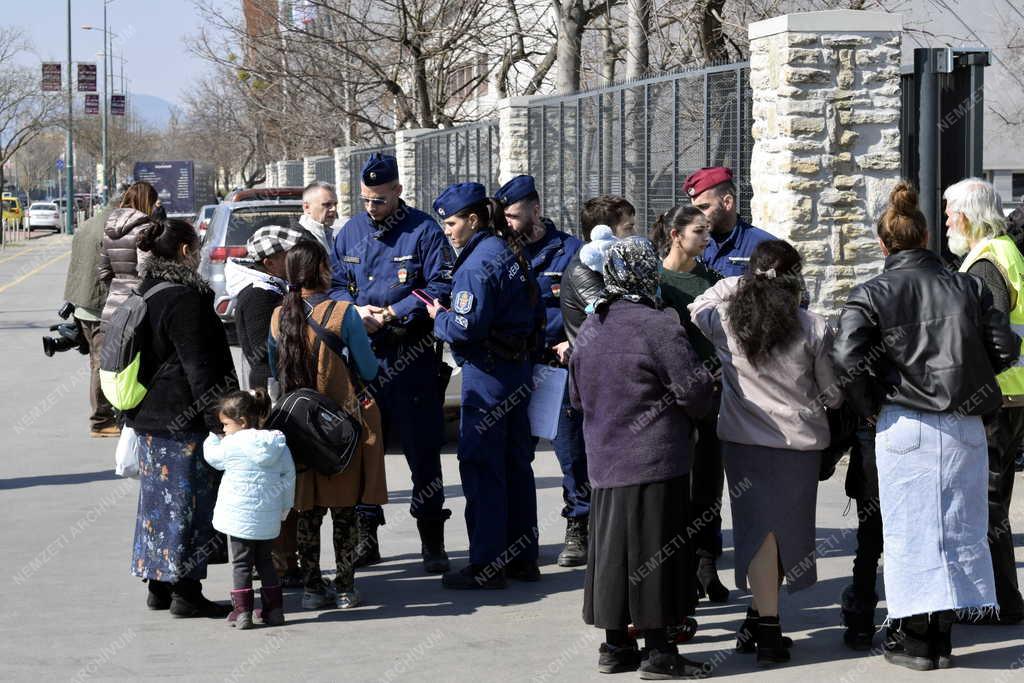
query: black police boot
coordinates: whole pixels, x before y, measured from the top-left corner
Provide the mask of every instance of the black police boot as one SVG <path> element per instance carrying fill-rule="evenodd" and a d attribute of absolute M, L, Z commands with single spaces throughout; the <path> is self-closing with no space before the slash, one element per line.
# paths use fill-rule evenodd
<path fill-rule="evenodd" d="M 887 662 L 918 671 L 927 671 L 935 669 L 936 665 L 932 655 L 931 645 L 929 639 L 929 614 L 922 614 L 901 619 L 902 646 L 885 652 L 884 656 Z"/>
<path fill-rule="evenodd" d="M 844 642 L 850 648 L 859 651 L 871 650 L 872 640 L 875 632 L 874 617 L 878 599 L 877 595 L 873 593 L 869 596 L 857 596 L 852 584 L 844 590 L 841 599 L 841 620 L 846 629 L 843 636 Z"/>
<path fill-rule="evenodd" d="M 421 540 L 421 553 L 424 569 L 428 573 L 434 574 L 447 572 L 450 567 L 449 559 L 444 547 L 444 517 L 435 519 L 417 519 L 417 527 Z"/>
<path fill-rule="evenodd" d="M 929 631 L 932 648 L 937 668 L 942 669 L 952 668 L 954 664 L 954 658 L 952 654 L 951 631 L 956 618 L 953 610 L 948 610 L 930 614 Z"/>
<path fill-rule="evenodd" d="M 379 524 L 376 518 L 366 515 L 357 514 L 358 522 L 359 540 L 356 546 L 353 563 L 353 567 L 363 567 L 378 563 L 381 559 L 377 531 Z"/>
<path fill-rule="evenodd" d="M 493 589 L 503 589 L 507 587 L 507 582 L 504 568 L 496 568 L 493 563 L 488 565 L 476 565 L 470 564 L 457 571 L 448 571 L 442 577 L 442 586 L 446 588 L 460 590 Z"/>
<path fill-rule="evenodd" d="M 730 592 L 719 580 L 715 558 L 707 555 L 700 555 L 698 565 L 697 576 L 700 592 L 707 596 L 709 601 L 713 603 L 725 603 L 728 601 Z"/>
<path fill-rule="evenodd" d="M 770 617 L 759 616 L 755 630 L 757 665 L 763 667 L 790 661 L 791 657 L 789 648 L 785 647 L 778 616 Z"/>
<path fill-rule="evenodd" d="M 557 558 L 557 566 L 566 567 L 583 566 L 587 564 L 588 542 L 588 517 L 581 517 L 575 518 L 569 517 L 567 523 L 564 548 Z"/>

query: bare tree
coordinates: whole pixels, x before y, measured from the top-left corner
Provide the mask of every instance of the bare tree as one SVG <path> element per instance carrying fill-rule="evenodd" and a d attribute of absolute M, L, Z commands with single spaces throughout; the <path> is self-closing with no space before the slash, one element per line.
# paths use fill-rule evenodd
<path fill-rule="evenodd" d="M 59 97 L 41 92 L 38 73 L 15 63 L 16 56 L 27 49 L 19 31 L 12 27 L 0 27 L 0 188 L 4 187 L 3 166 L 16 154 L 54 123 L 54 116 L 58 109 Z"/>

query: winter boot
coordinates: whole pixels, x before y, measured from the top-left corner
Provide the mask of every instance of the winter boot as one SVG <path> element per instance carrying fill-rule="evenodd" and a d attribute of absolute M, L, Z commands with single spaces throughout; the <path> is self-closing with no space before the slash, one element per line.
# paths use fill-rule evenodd
<path fill-rule="evenodd" d="M 888 662 L 918 671 L 924 671 L 933 670 L 936 666 L 931 650 L 929 639 L 929 615 L 923 614 L 906 617 L 901 620 L 902 647 L 884 652 L 884 657 Z"/>
<path fill-rule="evenodd" d="M 228 625 L 232 626 L 240 630 L 247 630 L 253 627 L 253 618 L 254 592 L 252 588 L 246 589 L 231 590 L 231 602 L 233 609 L 231 613 L 227 616 Z"/>
<path fill-rule="evenodd" d="M 785 647 L 778 616 L 770 617 L 759 616 L 757 622 L 755 630 L 757 661 L 758 667 L 765 667 L 790 661 L 791 657 L 789 648 Z"/>
<path fill-rule="evenodd" d="M 759 616 L 759 612 L 755 610 L 748 608 L 746 614 L 745 619 L 737 633 L 737 640 L 735 652 L 745 654 L 754 654 L 757 650 L 757 640 L 756 633 Z M 782 646 L 787 649 L 793 647 L 793 642 L 791 638 L 782 635 Z"/>
<path fill-rule="evenodd" d="M 952 654 L 951 629 L 956 619 L 955 612 L 948 610 L 930 614 L 929 631 L 932 651 L 934 655 L 937 668 L 942 669 L 952 668 L 954 664 L 954 658 Z"/>
<path fill-rule="evenodd" d="M 146 603 L 148 608 L 152 610 L 166 610 L 170 608 L 172 600 L 171 589 L 171 584 L 150 579 L 147 582 L 147 596 Z"/>
<path fill-rule="evenodd" d="M 179 618 L 205 617 L 210 618 L 223 618 L 232 612 L 232 607 L 208 600 L 202 593 L 201 581 L 193 579 L 181 579 L 171 586 L 172 600 L 169 609 L 172 616 Z"/>
<path fill-rule="evenodd" d="M 359 539 L 355 550 L 353 566 L 357 568 L 371 565 L 380 562 L 381 558 L 379 551 L 379 545 L 377 531 L 379 524 L 377 519 L 367 515 L 357 514 L 358 521 Z"/>
<path fill-rule="evenodd" d="M 566 567 L 583 566 L 587 564 L 588 542 L 588 517 L 579 517 L 575 518 L 569 517 L 567 523 L 564 548 L 557 558 L 557 566 Z"/>
<path fill-rule="evenodd" d="M 697 576 L 700 592 L 707 597 L 710 602 L 720 604 L 728 602 L 730 592 L 719 580 L 715 558 L 707 555 L 700 555 L 697 572 Z"/>
<path fill-rule="evenodd" d="M 421 540 L 421 553 L 424 569 L 427 573 L 435 574 L 447 572 L 450 567 L 449 559 L 444 547 L 444 517 L 435 519 L 417 519 L 417 527 Z"/>
<path fill-rule="evenodd" d="M 265 586 L 261 587 L 261 605 L 262 609 L 259 611 L 258 616 L 262 623 L 269 626 L 276 626 L 283 625 L 285 621 L 283 609 L 283 604 L 282 585 L 275 586 Z"/>
<path fill-rule="evenodd" d="M 679 654 L 654 650 L 649 650 L 641 663 L 639 678 L 645 680 L 663 680 L 702 679 L 708 677 L 709 671 L 706 665 L 686 658 Z"/>
<path fill-rule="evenodd" d="M 843 638 L 845 644 L 853 650 L 866 651 L 871 649 L 872 641 L 875 632 L 874 621 L 874 615 L 878 599 L 877 595 L 873 593 L 869 596 L 860 597 L 855 594 L 854 587 L 851 583 L 843 592 L 841 599 L 841 622 L 846 628 Z"/>

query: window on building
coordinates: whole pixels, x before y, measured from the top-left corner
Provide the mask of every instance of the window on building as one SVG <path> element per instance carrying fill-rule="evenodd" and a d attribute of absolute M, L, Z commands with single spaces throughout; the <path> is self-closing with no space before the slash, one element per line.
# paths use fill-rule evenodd
<path fill-rule="evenodd" d="M 1024 173 L 1012 173 L 1012 199 L 1019 201 L 1024 200 Z"/>

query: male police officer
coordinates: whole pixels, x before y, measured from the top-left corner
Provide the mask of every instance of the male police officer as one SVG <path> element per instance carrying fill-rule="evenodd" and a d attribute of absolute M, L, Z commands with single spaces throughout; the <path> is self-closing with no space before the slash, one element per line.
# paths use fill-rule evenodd
<path fill-rule="evenodd" d="M 570 262 L 583 245 L 579 239 L 557 229 L 551 221 L 541 216 L 541 207 L 533 176 L 519 175 L 504 185 L 496 192 L 496 198 L 503 205 L 505 218 L 512 230 L 521 238 L 524 250 L 539 287 L 546 314 L 545 343 L 549 358 L 563 366 L 567 364 L 570 346 L 565 332 L 560 304 L 561 280 Z M 573 473 L 585 467 L 585 449 L 565 410 L 559 413 L 558 431 L 553 446 L 563 472 L 564 516 L 567 521 L 565 546 L 558 558 L 559 566 L 577 566 L 586 563 L 587 545 L 587 525 L 589 509 L 589 491 L 579 491 Z"/>
<path fill-rule="evenodd" d="M 734 182 L 732 170 L 726 167 L 711 167 L 698 170 L 685 179 L 682 190 L 690 197 L 692 205 L 701 211 L 709 221 L 712 238 L 705 250 L 703 260 L 708 267 L 726 277 L 742 275 L 746 270 L 749 258 L 755 247 L 763 241 L 775 239 L 773 235 L 742 220 L 738 217 L 737 192 Z"/>
<path fill-rule="evenodd" d="M 411 470 L 413 485 L 410 512 L 417 521 L 425 570 L 431 573 L 444 573 L 450 566 L 444 548 L 443 524 L 451 513 L 443 508 L 444 498 L 440 451 L 444 441 L 443 393 L 439 385 L 439 359 L 434 350 L 432 323 L 422 302 L 411 292 L 423 288 L 432 300 L 450 296 L 450 287 L 443 273 L 448 244 L 439 226 L 429 215 L 403 203 L 396 158 L 375 153 L 362 168 L 361 198 L 366 210 L 349 220 L 334 239 L 332 297 L 353 302 L 370 337 L 382 370 L 370 389 L 381 407 L 385 435 L 392 424 L 397 423 L 402 448 Z M 376 527 L 384 521 L 381 507 L 360 505 L 360 542 L 355 563 L 357 567 L 380 561 Z"/>

